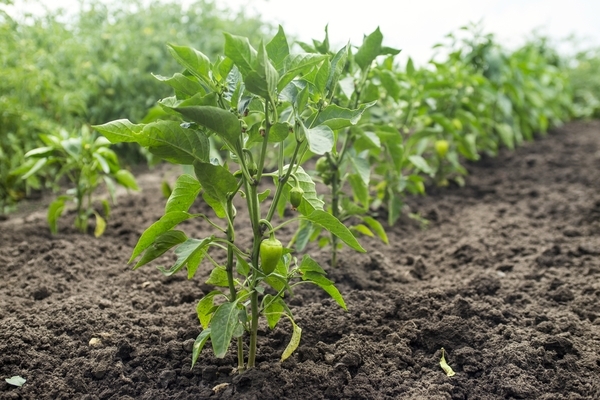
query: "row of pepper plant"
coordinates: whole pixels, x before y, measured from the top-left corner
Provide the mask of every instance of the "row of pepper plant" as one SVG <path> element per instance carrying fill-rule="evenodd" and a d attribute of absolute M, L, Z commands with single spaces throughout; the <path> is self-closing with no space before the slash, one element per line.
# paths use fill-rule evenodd
<path fill-rule="evenodd" d="M 169 268 L 158 268 L 167 276 L 184 269 L 191 280 L 203 261 L 213 266 L 208 283 L 218 287 L 198 301 L 197 312 L 202 329 L 194 345 L 192 365 L 209 339 L 216 357 L 224 357 L 232 341 L 236 343 L 239 372 L 255 366 L 258 324 L 261 315 L 273 329 L 284 315 L 291 321 L 292 337 L 281 358 L 288 358 L 298 345 L 301 332 L 287 303 L 297 285 L 310 282 L 323 288 L 342 308 L 346 308 L 342 297 L 319 264 L 309 254 L 297 259 L 291 246 L 300 254 L 311 239 L 332 247 L 331 265 L 335 267 L 342 242 L 358 251 L 365 251 L 355 238 L 360 234 L 375 236 L 388 243 L 381 221 L 386 213 L 388 224 L 395 224 L 403 210 L 405 193 L 424 194 L 428 185 L 463 184 L 464 160 L 477 160 L 483 152 L 494 156 L 502 146 L 511 148 L 569 117 L 568 82 L 563 71 L 540 43 L 532 42 L 512 53 L 505 52 L 492 39 L 471 28 L 463 40 L 450 34 L 446 58 L 417 69 L 410 59 L 402 69 L 395 60 L 398 50 L 384 46 L 379 28 L 365 37 L 361 46 L 331 50 L 327 30 L 325 40 L 299 44 L 305 52 L 292 54 L 282 27 L 271 40 L 255 49 L 245 37 L 225 34 L 224 54 L 213 60 L 192 47 L 169 45 L 169 51 L 184 70 L 170 77 L 156 76 L 174 90 L 175 95 L 159 101 L 163 118 L 139 125 L 122 119 L 94 127 L 113 143 L 136 142 L 167 162 L 192 166 L 194 174 L 181 174 L 172 189 L 162 217 L 143 232 L 129 260 L 139 269 L 175 247 L 176 262 Z M 253 238 L 250 248 L 239 248 L 233 221 L 239 216 L 233 201 L 239 196 L 245 201 L 244 211 L 252 226 Z M 215 230 L 213 235 L 202 238 L 188 237 L 177 225 L 192 218 L 201 218 Z M 299 228 L 287 248 L 276 238 L 278 229 L 293 222 Z M 199 196 L 213 209 L 213 215 L 190 213 L 189 209 Z M 315 181 L 328 185 L 328 193 L 318 195 Z M 224 266 L 213 253 L 220 250 L 226 253 Z M 229 154 L 225 157 L 213 157 L 215 146 Z M 244 335 L 249 334 L 248 355 L 245 351 Z M 297 210 L 297 214 L 285 213 L 286 208 Z M 272 181 L 272 186 L 262 185 L 265 180 Z"/>

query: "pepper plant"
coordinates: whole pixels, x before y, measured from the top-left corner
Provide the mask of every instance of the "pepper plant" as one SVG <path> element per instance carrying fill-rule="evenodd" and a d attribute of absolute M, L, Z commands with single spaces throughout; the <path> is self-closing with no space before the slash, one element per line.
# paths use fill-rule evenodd
<path fill-rule="evenodd" d="M 255 366 L 259 317 L 265 317 L 269 327 L 274 329 L 283 315 L 291 321 L 292 339 L 282 355 L 282 360 L 288 357 L 298 345 L 301 333 L 285 300 L 298 284 L 311 283 L 321 287 L 345 310 L 344 300 L 319 264 L 307 254 L 299 261 L 276 237 L 281 226 L 298 221 L 307 221 L 323 228 L 357 251 L 364 251 L 352 233 L 336 218 L 324 210 L 324 203 L 317 195 L 314 182 L 300 164 L 312 154 L 322 155 L 332 151 L 335 141 L 334 127 L 352 126 L 365 107 L 345 108 L 330 101 L 344 66 L 348 48 L 332 56 L 315 53 L 292 54 L 282 27 L 267 44 L 261 43 L 256 50 L 245 37 L 225 34 L 224 54 L 212 61 L 200 51 L 189 47 L 169 45 L 169 51 L 185 70 L 170 77 L 156 76 L 175 90 L 175 96 L 163 99 L 158 104 L 175 119 L 155 121 L 147 124 L 134 124 L 127 120 L 118 120 L 94 127 L 112 142 L 137 142 L 155 155 L 173 163 L 193 166 L 194 175 L 184 173 L 177 180 L 167 201 L 164 215 L 144 231 L 133 251 L 130 262 L 140 257 L 133 269 L 147 264 L 174 247 L 177 260 L 170 268 L 159 268 L 167 276 L 186 268 L 188 278 L 193 278 L 202 262 L 206 261 L 213 267 L 207 283 L 218 287 L 199 300 L 197 312 L 202 329 L 195 342 L 192 358 L 192 367 L 209 338 L 215 357 L 225 357 L 232 340 L 236 343 L 239 372 Z M 242 213 L 237 211 L 233 201 L 240 196 L 246 204 L 242 212 L 252 228 L 251 248 L 240 248 L 234 222 Z M 213 235 L 201 238 L 190 237 L 177 227 L 182 221 L 200 217 L 215 230 Z M 215 216 L 188 212 L 199 196 L 213 209 Z M 210 156 L 211 142 L 220 144 L 229 154 L 222 162 Z M 297 210 L 287 219 L 275 223 L 276 211 L 291 207 Z M 225 251 L 224 263 L 217 261 L 213 251 Z M 271 189 L 258 192 L 265 180 L 272 182 Z M 275 159 L 274 169 L 266 169 L 267 157 Z M 245 334 L 249 334 L 247 359 L 244 350 Z"/>
<path fill-rule="evenodd" d="M 377 67 L 374 63 L 377 57 L 388 55 L 390 63 L 399 50 L 383 46 L 383 35 L 378 27 L 374 32 L 365 36 L 362 44 L 354 51 L 348 46 L 333 54 L 330 49 L 327 28 L 323 42 L 314 40 L 312 45 L 300 43 L 305 50 L 329 54 L 342 63 L 344 74 L 341 78 L 339 85 L 324 93 L 321 101 L 335 109 L 352 109 L 362 111 L 349 116 L 353 119 L 351 125 L 345 121 L 328 122 L 336 137 L 336 145 L 317 160 L 315 166 L 316 174 L 325 185 L 329 186 L 331 195 L 331 203 L 328 210 L 337 220 L 355 222 L 350 228 L 354 233 L 370 236 L 378 236 L 384 243 L 388 242 L 387 236 L 381 224 L 370 215 L 371 155 L 372 150 L 380 151 L 381 139 L 374 133 L 373 118 L 370 111 L 379 99 L 378 84 L 373 78 L 372 68 Z M 314 224 L 306 223 L 300 226 L 295 238 L 297 248 L 302 250 L 309 240 L 318 239 L 322 229 Z M 319 246 L 331 245 L 331 265 L 336 267 L 338 250 L 343 245 L 335 234 L 320 237 Z"/>
<path fill-rule="evenodd" d="M 29 159 L 22 167 L 14 170 L 13 174 L 22 176 L 22 179 L 28 179 L 36 174 L 45 173 L 54 177 L 56 188 L 61 188 L 58 184 L 63 177 L 67 178 L 73 187 L 67 190 L 65 194 L 58 196 L 48 207 L 47 220 L 52 233 L 58 233 L 58 220 L 62 214 L 68 202 L 74 202 L 76 208 L 75 225 L 83 234 L 87 232 L 90 217 L 95 216 L 95 237 L 103 234 L 110 211 L 110 203 L 106 200 L 101 200 L 104 217 L 93 208 L 93 195 L 100 184 L 104 182 L 113 201 L 116 199 L 116 183 L 128 189 L 139 190 L 133 174 L 121 168 L 117 156 L 109 147 L 110 143 L 107 139 L 92 132 L 87 126 L 83 126 L 80 132 L 69 133 L 65 130 L 61 130 L 54 134 L 44 134 L 39 137 L 45 145 L 27 152 L 24 156 Z"/>

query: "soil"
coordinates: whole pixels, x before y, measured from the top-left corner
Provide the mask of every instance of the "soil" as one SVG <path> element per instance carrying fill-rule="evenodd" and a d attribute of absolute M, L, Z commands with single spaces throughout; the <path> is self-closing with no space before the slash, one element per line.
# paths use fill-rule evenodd
<path fill-rule="evenodd" d="M 341 252 L 339 269 L 326 268 L 344 296 L 349 310 L 345 312 L 318 289 L 302 285 L 291 300 L 292 310 L 303 330 L 301 343 L 294 355 L 281 364 L 279 359 L 290 338 L 290 324 L 284 320 L 273 332 L 261 326 L 256 369 L 238 375 L 234 352 L 217 360 L 208 345 L 191 371 L 191 347 L 200 330 L 194 304 L 212 288 L 205 284 L 208 265 L 190 282 L 183 274 L 166 278 L 150 265 L 134 272 L 126 263 L 141 232 L 162 215 L 165 201 L 160 192 L 160 181 L 174 176 L 164 167 L 140 175 L 141 194 L 121 194 L 104 235 L 99 239 L 73 231 L 71 212 L 61 222 L 61 234 L 50 236 L 41 205 L 0 223 L 0 399 L 547 399 L 600 399 L 600 122 L 572 123 L 516 150 L 469 164 L 465 187 L 432 188 L 430 196 L 407 199 L 412 211 L 428 221 L 405 217 L 388 230 L 389 246 L 369 237 L 360 240 L 369 253 L 357 254 L 347 248 Z M 200 238 L 210 234 L 205 222 L 194 220 L 185 227 Z M 448 377 L 440 366 L 441 347 L 456 375 Z M 312 250 L 312 256 L 325 267 L 330 259 L 326 250 Z M 4 381 L 14 375 L 28 380 L 19 388 Z M 250 239 L 247 224 L 240 220 L 238 237 Z M 168 253 L 161 260 L 167 263 L 174 257 Z"/>

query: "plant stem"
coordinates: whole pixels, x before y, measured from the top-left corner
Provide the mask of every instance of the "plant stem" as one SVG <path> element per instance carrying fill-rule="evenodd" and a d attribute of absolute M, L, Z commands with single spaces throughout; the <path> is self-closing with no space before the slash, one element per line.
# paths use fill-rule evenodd
<path fill-rule="evenodd" d="M 237 299 L 237 291 L 236 291 L 233 273 L 234 257 L 234 248 L 235 234 L 233 222 L 234 218 L 233 204 L 233 195 L 227 199 L 227 219 L 228 223 L 227 234 L 228 243 L 227 248 L 227 260 L 226 269 L 230 294 L 230 301 L 233 302 Z M 241 337 L 237 338 L 238 356 L 238 371 L 243 372 L 245 368 L 244 361 L 243 342 Z"/>

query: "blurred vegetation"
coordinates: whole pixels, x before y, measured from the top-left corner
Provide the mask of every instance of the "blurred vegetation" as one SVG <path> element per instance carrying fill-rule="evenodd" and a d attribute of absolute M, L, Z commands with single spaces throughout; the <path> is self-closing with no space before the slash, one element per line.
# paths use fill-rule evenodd
<path fill-rule="evenodd" d="M 39 189 L 46 180 L 42 177 L 31 177 L 25 181 L 10 172 L 25 162 L 23 157 L 26 152 L 40 145 L 39 134 L 56 132 L 63 127 L 69 130 L 76 129 L 85 124 L 96 124 L 119 118 L 128 118 L 134 121 L 142 120 L 157 98 L 169 96 L 170 90 L 150 74 L 167 74 L 180 69 L 167 51 L 166 42 L 202 48 L 208 55 L 215 55 L 222 47 L 224 40 L 222 31 L 249 36 L 259 41 L 262 35 L 271 33 L 271 27 L 260 20 L 222 10 L 209 0 L 197 0 L 186 8 L 175 2 L 154 2 L 147 5 L 139 0 L 125 0 L 109 3 L 99 0 L 81 2 L 78 10 L 72 17 L 64 11 L 48 11 L 41 16 L 27 15 L 13 18 L 0 8 L 0 173 L 0 214 L 7 211 L 31 189 Z M 142 158 L 136 147 L 118 149 L 121 156 L 125 156 L 131 161 L 138 161 Z M 42 1 L 29 3 L 43 9 Z"/>
<path fill-rule="evenodd" d="M 124 118 L 137 122 L 149 122 L 157 100 L 171 95 L 173 90 L 151 75 L 168 75 L 181 70 L 167 49 L 166 43 L 195 47 L 213 60 L 223 47 L 223 31 L 251 38 L 255 43 L 276 31 L 269 23 L 222 9 L 209 0 L 197 0 L 187 8 L 175 2 L 147 2 L 140 0 L 104 1 L 100 0 L 82 1 L 75 11 L 47 11 L 41 15 L 10 16 L 2 9 L 13 0 L 0 0 L 0 183 L 0 214 L 10 211 L 19 199 L 52 183 L 54 177 L 35 174 L 24 179 L 14 172 L 27 169 L 34 160 L 25 158 L 25 153 L 41 145 L 39 135 L 56 133 L 63 129 L 76 132 L 83 126 Z M 375 123 L 386 123 L 402 133 L 443 127 L 436 140 L 454 140 L 457 146 L 449 151 L 451 168 L 438 179 L 454 178 L 459 181 L 463 171 L 458 158 L 477 159 L 479 151 L 494 155 L 502 145 L 511 148 L 556 124 L 569 119 L 600 117 L 600 49 L 581 51 L 572 57 L 560 56 L 547 38 L 535 35 L 520 49 L 509 51 L 500 46 L 492 34 L 484 34 L 480 26 L 471 25 L 447 36 L 447 41 L 438 47 L 446 54 L 440 59 L 435 58 L 423 68 L 415 68 L 411 62 L 402 69 L 390 59 L 372 70 L 364 101 L 378 100 L 378 105 L 368 112 Z M 152 156 L 137 146 L 118 144 L 114 150 L 129 163 L 150 160 Z M 403 191 L 405 186 L 421 193 L 423 178 L 409 173 L 409 179 L 397 175 L 384 177 L 386 182 L 399 181 L 398 190 Z M 42 0 L 34 0 L 28 3 L 44 9 Z M 432 150 L 424 147 L 417 150 L 418 156 Z M 379 197 L 394 198 L 394 190 Z M 326 43 L 314 42 L 316 48 Z"/>

